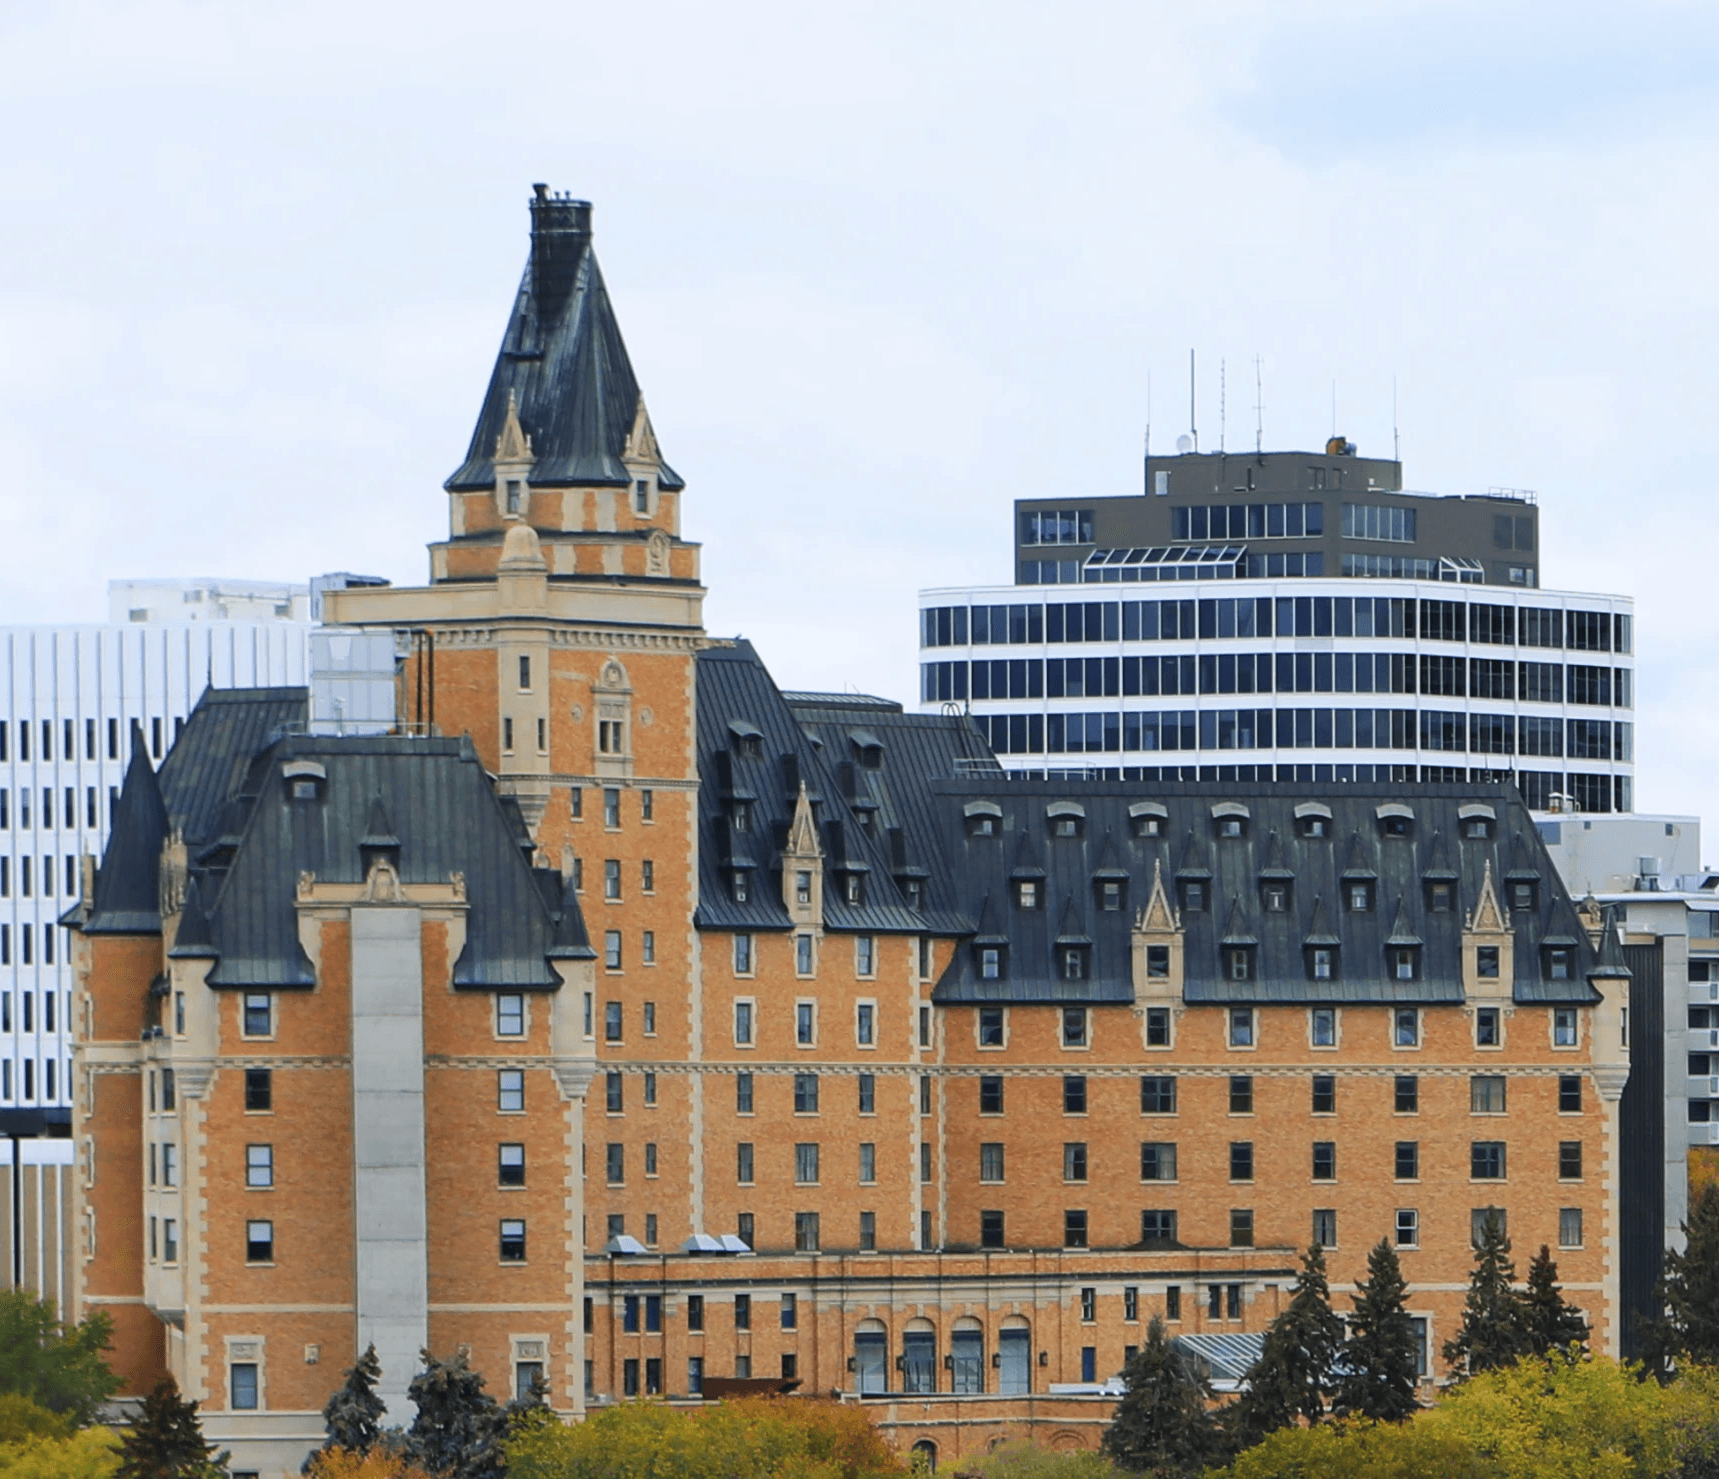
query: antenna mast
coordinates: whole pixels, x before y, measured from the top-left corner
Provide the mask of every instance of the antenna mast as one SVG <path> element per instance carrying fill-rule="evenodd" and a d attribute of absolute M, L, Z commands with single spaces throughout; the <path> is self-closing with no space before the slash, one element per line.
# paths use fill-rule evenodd
<path fill-rule="evenodd" d="M 1393 460 L 1400 463 L 1400 440 L 1398 424 L 1397 378 L 1394 374 L 1393 379 L 1392 408 L 1393 434 Z"/>
<path fill-rule="evenodd" d="M 1198 453 L 1197 411 L 1196 406 L 1196 369 L 1195 350 L 1190 348 L 1190 433 L 1194 452 Z"/>
<path fill-rule="evenodd" d="M 1261 357 L 1255 354 L 1256 383 L 1256 455 L 1262 455 L 1263 445 L 1263 403 Z"/>
<path fill-rule="evenodd" d="M 1220 454 L 1226 450 L 1227 421 L 1227 399 L 1226 360 L 1220 357 Z"/>
<path fill-rule="evenodd" d="M 1151 374 L 1148 370 L 1146 392 L 1146 413 L 1144 447 L 1143 487 L 1144 493 L 1150 493 L 1149 480 L 1151 407 Z"/>

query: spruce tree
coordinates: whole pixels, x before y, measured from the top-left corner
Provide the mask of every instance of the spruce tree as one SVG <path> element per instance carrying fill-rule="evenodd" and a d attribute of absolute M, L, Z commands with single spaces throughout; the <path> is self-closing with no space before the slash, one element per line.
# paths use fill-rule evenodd
<path fill-rule="evenodd" d="M 449 1358 L 437 1359 L 427 1349 L 420 1352 L 425 1365 L 408 1387 L 418 1412 L 406 1434 L 406 1456 L 437 1479 L 499 1479 L 503 1471 L 503 1441 L 507 1433 L 504 1412 L 484 1389 L 484 1379 L 470 1367 L 467 1348 L 461 1345 Z"/>
<path fill-rule="evenodd" d="M 204 1440 L 197 1414 L 197 1403 L 184 1400 L 172 1376 L 163 1376 L 144 1402 L 138 1418 L 122 1437 L 118 1479 L 215 1479 L 222 1474 L 228 1454 L 214 1455 L 213 1446 Z"/>
<path fill-rule="evenodd" d="M 112 1321 L 107 1313 L 99 1310 L 77 1325 L 65 1325 L 58 1317 L 53 1301 L 38 1300 L 23 1288 L 0 1289 L 0 1392 L 22 1396 L 82 1427 L 93 1422 L 100 1407 L 122 1384 L 102 1357 L 111 1337 Z"/>
<path fill-rule="evenodd" d="M 1154 1316 L 1148 1328 L 1146 1343 L 1128 1363 L 1123 1374 L 1127 1389 L 1102 1440 L 1103 1450 L 1122 1467 L 1160 1479 L 1182 1479 L 1199 1474 L 1218 1454 L 1216 1429 L 1209 1409 L 1211 1394 L 1208 1383 L 1189 1358 L 1169 1344 L 1161 1318 Z"/>
<path fill-rule="evenodd" d="M 323 1411 L 327 1436 L 323 1450 L 341 1448 L 361 1456 L 367 1454 L 379 1439 L 386 1406 L 375 1390 L 382 1373 L 375 1347 L 372 1342 L 354 1366 L 346 1372 L 343 1384 L 331 1396 Z"/>
<path fill-rule="evenodd" d="M 1692 1195 L 1688 1220 L 1683 1225 L 1686 1241 L 1685 1251 L 1666 1250 L 1663 1275 L 1656 1288 L 1656 1303 L 1662 1312 L 1657 1318 L 1642 1321 L 1643 1353 L 1647 1368 L 1662 1379 L 1669 1374 L 1673 1362 L 1684 1361 L 1706 1366 L 1719 1366 L 1719 1184 L 1708 1182 Z"/>
<path fill-rule="evenodd" d="M 1333 1409 L 1339 1416 L 1358 1416 L 1382 1422 L 1405 1422 L 1420 1406 L 1415 1396 L 1417 1377 L 1417 1340 L 1403 1301 L 1407 1289 L 1395 1251 L 1384 1238 L 1369 1251 L 1367 1279 L 1357 1289 L 1340 1358 L 1341 1373 Z"/>
<path fill-rule="evenodd" d="M 1502 1220 L 1491 1213 L 1485 1218 L 1460 1328 L 1442 1347 L 1445 1361 L 1470 1375 L 1512 1364 L 1531 1349 L 1522 1295 L 1514 1287 L 1516 1274 Z"/>
<path fill-rule="evenodd" d="M 1558 1281 L 1558 1270 L 1547 1245 L 1543 1244 L 1529 1266 L 1526 1294 L 1520 1300 L 1529 1352 L 1539 1357 L 1554 1352 L 1566 1353 L 1573 1344 L 1585 1353 L 1589 1335 L 1587 1324 L 1580 1312 L 1564 1300 Z"/>
<path fill-rule="evenodd" d="M 1246 1373 L 1244 1394 L 1224 1412 L 1224 1422 L 1237 1449 L 1251 1447 L 1272 1432 L 1305 1418 L 1310 1424 L 1320 1421 L 1335 1390 L 1334 1369 L 1344 1336 L 1343 1324 L 1331 1309 L 1325 1262 L 1318 1244 L 1308 1247 L 1290 1302 L 1266 1330 L 1261 1354 Z"/>

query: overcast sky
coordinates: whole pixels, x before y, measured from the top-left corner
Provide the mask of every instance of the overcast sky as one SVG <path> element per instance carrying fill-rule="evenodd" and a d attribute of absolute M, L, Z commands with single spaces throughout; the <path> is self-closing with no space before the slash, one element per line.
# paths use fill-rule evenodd
<path fill-rule="evenodd" d="M 102 620 L 109 577 L 208 574 L 297 580 L 338 568 L 421 581 L 425 544 L 447 530 L 442 480 L 461 461 L 525 256 L 532 181 L 593 200 L 599 255 L 665 454 L 687 479 L 683 534 L 704 544 L 710 630 L 752 637 L 781 684 L 915 696 L 914 596 L 919 587 L 1008 581 L 1012 498 L 1135 492 L 1151 377 L 1154 446 L 1186 430 L 1187 350 L 1199 350 L 1202 446 L 1217 444 L 1220 360 L 1228 364 L 1228 444 L 1253 443 L 1253 358 L 1261 359 L 1266 448 L 1314 447 L 1336 426 L 1368 454 L 1390 455 L 1394 378 L 1407 487 L 1445 493 L 1533 487 L 1542 506 L 1543 585 L 1632 594 L 1638 602 L 1638 807 L 1719 816 L 1719 767 L 1714 767 L 1710 426 L 1715 399 L 1719 11 L 1704 4 L 1312 3 L 531 3 L 0 4 L 0 212 L 0 622 Z"/>

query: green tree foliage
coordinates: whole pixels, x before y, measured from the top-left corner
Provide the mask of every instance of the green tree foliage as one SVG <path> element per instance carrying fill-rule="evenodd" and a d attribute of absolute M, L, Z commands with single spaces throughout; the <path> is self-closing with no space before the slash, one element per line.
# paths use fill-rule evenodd
<path fill-rule="evenodd" d="M 82 1427 L 93 1421 L 98 1409 L 121 1385 L 102 1357 L 111 1335 L 111 1319 L 102 1311 L 69 1328 L 57 1318 L 52 1301 L 37 1300 L 19 1287 L 0 1291 L 0 1392 L 23 1396 Z"/>
<path fill-rule="evenodd" d="M 501 1479 L 506 1421 L 502 1410 L 484 1388 L 483 1377 L 470 1367 L 467 1349 L 460 1347 L 448 1358 L 435 1358 L 427 1349 L 420 1352 L 425 1367 L 412 1379 L 408 1392 L 418 1411 L 405 1437 L 405 1456 L 436 1479 Z"/>
<path fill-rule="evenodd" d="M 1663 1377 L 1673 1363 L 1689 1362 L 1719 1367 L 1719 1184 L 1705 1182 L 1692 1195 L 1689 1218 L 1683 1225 L 1687 1244 L 1684 1251 L 1666 1250 L 1663 1276 L 1656 1290 L 1656 1302 L 1664 1312 L 1660 1317 L 1643 1322 L 1643 1353 L 1648 1369 Z"/>
<path fill-rule="evenodd" d="M 405 1458 L 401 1445 L 389 1441 L 385 1434 L 367 1453 L 361 1454 L 339 1447 L 320 1449 L 311 1455 L 304 1470 L 313 1479 L 430 1479 L 423 1470 L 413 1465 Z"/>
<path fill-rule="evenodd" d="M 681 1411 L 657 1402 L 627 1403 L 597 1411 L 580 1425 L 536 1424 L 509 1439 L 507 1446 L 507 1479 L 748 1479 L 902 1479 L 910 1471 L 884 1441 L 863 1409 L 813 1399 L 757 1399 L 724 1402 Z"/>
<path fill-rule="evenodd" d="M 361 1457 L 369 1453 L 381 1434 L 386 1406 L 375 1390 L 382 1373 L 373 1342 L 346 1373 L 342 1386 L 332 1394 L 323 1411 L 327 1438 L 322 1451 L 338 1448 Z M 303 1472 L 310 1473 L 312 1460 L 307 1459 Z"/>
<path fill-rule="evenodd" d="M 1104 1453 L 1088 1450 L 1056 1452 L 1022 1441 L 1010 1441 L 980 1457 L 962 1458 L 954 1467 L 963 1479 L 1123 1479 L 1123 1473 Z"/>
<path fill-rule="evenodd" d="M 1541 1357 L 1553 1352 L 1567 1352 L 1572 1345 L 1586 1353 L 1589 1335 L 1587 1323 L 1580 1312 L 1564 1300 L 1558 1281 L 1558 1269 L 1547 1245 L 1543 1244 L 1529 1266 L 1526 1293 L 1522 1296 L 1521 1307 L 1529 1353 Z"/>
<path fill-rule="evenodd" d="M 12 1393 L 0 1394 L 0 1444 L 28 1443 L 43 1439 L 63 1439 L 71 1436 L 74 1426 L 70 1419 L 51 1412 L 28 1398 Z"/>
<path fill-rule="evenodd" d="M 1510 1257 L 1511 1245 L 1500 1219 L 1491 1215 L 1485 1219 L 1460 1328 L 1443 1346 L 1444 1360 L 1470 1375 L 1508 1365 L 1529 1352 L 1531 1346 L 1522 1296 L 1515 1288 L 1515 1267 Z"/>
<path fill-rule="evenodd" d="M 213 1446 L 204 1439 L 197 1414 L 198 1403 L 184 1399 L 171 1375 L 162 1377 L 145 1401 L 137 1419 L 122 1437 L 118 1479 L 220 1479 L 228 1455 L 214 1453 Z"/>
<path fill-rule="evenodd" d="M 1342 1371 L 1333 1408 L 1339 1415 L 1359 1416 L 1382 1422 L 1401 1423 L 1420 1407 L 1415 1395 L 1417 1379 L 1417 1339 L 1403 1300 L 1407 1289 L 1395 1251 L 1384 1238 L 1369 1251 L 1367 1279 L 1357 1287 L 1341 1357 Z"/>
<path fill-rule="evenodd" d="M 1334 1367 L 1345 1336 L 1341 1321 L 1331 1309 L 1325 1261 L 1317 1244 L 1308 1248 L 1290 1302 L 1267 1329 L 1260 1358 L 1248 1369 L 1244 1394 L 1224 1411 L 1223 1419 L 1236 1449 L 1252 1446 L 1273 1431 L 1305 1419 L 1310 1423 L 1320 1422 L 1335 1391 Z"/>
<path fill-rule="evenodd" d="M 1420 1419 L 1398 1425 L 1354 1419 L 1308 1427 L 1287 1427 L 1271 1434 L 1259 1444 L 1243 1452 L 1223 1474 L 1229 1479 L 1493 1479 L 1494 1473 L 1460 1435 L 1436 1431 Z"/>
<path fill-rule="evenodd" d="M 1211 1390 L 1191 1359 L 1170 1345 L 1162 1320 L 1155 1315 L 1148 1328 L 1146 1342 L 1128 1363 L 1123 1374 L 1127 1388 L 1103 1437 L 1103 1450 L 1123 1468 L 1159 1479 L 1176 1479 L 1201 1472 L 1218 1454 L 1218 1432 L 1210 1412 Z"/>

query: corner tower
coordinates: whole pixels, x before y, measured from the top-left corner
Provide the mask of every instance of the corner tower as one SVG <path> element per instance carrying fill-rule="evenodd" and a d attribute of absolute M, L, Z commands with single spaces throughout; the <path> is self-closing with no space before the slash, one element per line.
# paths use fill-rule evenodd
<path fill-rule="evenodd" d="M 692 657 L 704 644 L 698 547 L 679 538 L 683 481 L 662 455 L 592 247 L 591 206 L 537 185 L 530 206 L 530 253 L 465 458 L 447 481 L 449 537 L 430 546 L 430 582 L 426 587 L 353 590 L 330 594 L 324 618 L 337 625 L 393 627 L 407 653 L 397 711 L 403 720 L 451 734 L 469 733 L 482 759 L 517 800 L 540 849 L 553 859 L 570 846 L 589 791 L 641 790 L 668 794 L 694 786 Z"/>

